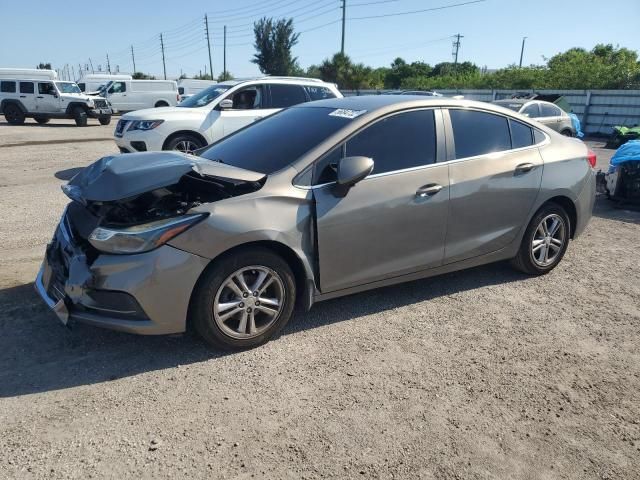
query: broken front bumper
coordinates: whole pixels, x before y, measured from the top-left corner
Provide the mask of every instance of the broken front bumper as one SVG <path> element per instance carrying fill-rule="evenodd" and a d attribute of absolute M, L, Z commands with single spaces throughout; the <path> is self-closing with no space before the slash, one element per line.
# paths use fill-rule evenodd
<path fill-rule="evenodd" d="M 35 288 L 42 298 L 64 324 L 75 321 L 111 329 L 140 334 L 171 334 L 185 331 L 187 314 L 190 297 L 196 282 L 209 260 L 166 245 L 149 252 L 133 255 L 98 255 L 90 261 L 86 252 L 78 246 L 63 217 L 52 241 L 47 248 L 47 253 L 35 282 Z"/>

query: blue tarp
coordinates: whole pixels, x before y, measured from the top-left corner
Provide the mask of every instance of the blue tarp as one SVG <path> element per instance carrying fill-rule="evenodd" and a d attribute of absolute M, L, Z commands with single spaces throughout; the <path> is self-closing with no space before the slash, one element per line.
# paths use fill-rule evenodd
<path fill-rule="evenodd" d="M 579 138 L 583 138 L 584 134 L 581 129 L 581 124 L 579 119 L 576 114 L 572 113 L 567 114 L 569 115 L 572 121 L 572 124 L 576 132 L 576 136 Z"/>
<path fill-rule="evenodd" d="M 618 148 L 616 152 L 613 156 L 610 161 L 610 166 L 615 167 L 623 163 L 631 161 L 640 161 L 640 140 L 630 140 Z"/>

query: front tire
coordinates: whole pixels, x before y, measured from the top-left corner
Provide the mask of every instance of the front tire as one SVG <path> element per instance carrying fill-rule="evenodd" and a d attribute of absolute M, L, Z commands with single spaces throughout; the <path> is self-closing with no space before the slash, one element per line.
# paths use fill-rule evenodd
<path fill-rule="evenodd" d="M 108 116 L 103 116 L 98 119 L 100 124 L 105 126 L 110 124 L 111 122 L 112 116 L 110 115 L 106 115 Z"/>
<path fill-rule="evenodd" d="M 574 137 L 574 135 L 572 131 L 568 129 L 565 129 L 560 132 L 563 136 L 572 137 Z"/>
<path fill-rule="evenodd" d="M 248 248 L 236 252 L 217 261 L 205 271 L 194 291 L 191 307 L 191 320 L 196 330 L 205 341 L 212 346 L 225 349 L 237 349 L 252 348 L 267 342 L 283 328 L 292 316 L 296 295 L 296 286 L 295 279 L 290 267 L 280 256 L 265 248 Z"/>
<path fill-rule="evenodd" d="M 79 127 L 83 127 L 87 126 L 87 123 L 88 119 L 86 111 L 81 107 L 75 107 L 72 112 L 73 117 L 77 126 Z"/>
<path fill-rule="evenodd" d="M 184 134 L 179 134 L 171 139 L 166 145 L 164 149 L 167 150 L 172 150 L 179 151 L 185 153 L 191 153 L 196 150 L 207 145 L 194 135 Z"/>
<path fill-rule="evenodd" d="M 3 108 L 3 112 L 6 120 L 9 124 L 14 125 L 23 125 L 25 122 L 25 115 L 22 111 L 17 105 L 13 104 L 8 104 Z"/>
<path fill-rule="evenodd" d="M 50 120 L 50 118 L 48 117 L 37 116 L 33 119 L 39 124 L 47 124 Z"/>
<path fill-rule="evenodd" d="M 569 243 L 571 227 L 567 213 L 562 207 L 554 203 L 549 203 L 542 206 L 532 219 L 527 228 L 517 255 L 512 260 L 512 264 L 516 269 L 531 275 L 542 275 L 549 272 L 558 265 L 565 253 Z"/>

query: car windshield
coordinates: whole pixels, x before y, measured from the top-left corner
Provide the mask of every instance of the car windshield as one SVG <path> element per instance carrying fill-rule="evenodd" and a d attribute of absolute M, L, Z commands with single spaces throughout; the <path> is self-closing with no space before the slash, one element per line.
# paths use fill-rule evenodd
<path fill-rule="evenodd" d="M 212 101 L 231 88 L 231 85 L 216 84 L 182 101 L 178 106 L 180 107 L 195 108 L 204 106 L 212 102 Z"/>
<path fill-rule="evenodd" d="M 501 102 L 494 102 L 495 104 L 504 108 L 507 108 L 516 112 L 519 112 L 523 105 L 522 103 L 512 102 L 505 102 L 499 101 Z"/>
<path fill-rule="evenodd" d="M 58 89 L 61 93 L 82 93 L 80 89 L 76 83 L 70 82 L 55 82 Z"/>
<path fill-rule="evenodd" d="M 266 174 L 270 174 L 286 167 L 346 125 L 355 117 L 346 110 L 321 107 L 293 107 L 282 111 L 237 132 L 213 145 L 201 155 L 201 157 L 249 170 Z M 354 112 L 356 116 L 365 112 Z"/>

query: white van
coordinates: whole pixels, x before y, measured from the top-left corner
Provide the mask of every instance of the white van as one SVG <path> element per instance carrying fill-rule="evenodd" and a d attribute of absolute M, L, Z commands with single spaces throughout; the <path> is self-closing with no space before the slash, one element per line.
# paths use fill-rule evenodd
<path fill-rule="evenodd" d="M 7 79 L 23 79 L 44 80 L 57 81 L 57 74 L 54 70 L 38 69 L 5 68 L 0 68 L 0 77 Z"/>
<path fill-rule="evenodd" d="M 212 85 L 216 84 L 216 82 L 212 80 L 188 79 L 180 79 L 177 84 L 178 86 L 178 92 L 180 96 L 180 101 L 184 100 L 187 98 L 204 90 Z"/>
<path fill-rule="evenodd" d="M 77 82 L 78 85 L 81 91 L 88 93 L 98 91 L 100 87 L 105 85 L 111 81 L 128 80 L 132 80 L 132 75 L 108 74 L 104 73 L 96 74 L 90 74 L 84 73 Z"/>
<path fill-rule="evenodd" d="M 111 81 L 107 85 L 100 93 L 107 98 L 115 111 L 121 112 L 125 112 L 149 108 L 175 106 L 179 101 L 178 89 L 176 81 L 162 80 L 122 80 L 118 81 Z"/>

